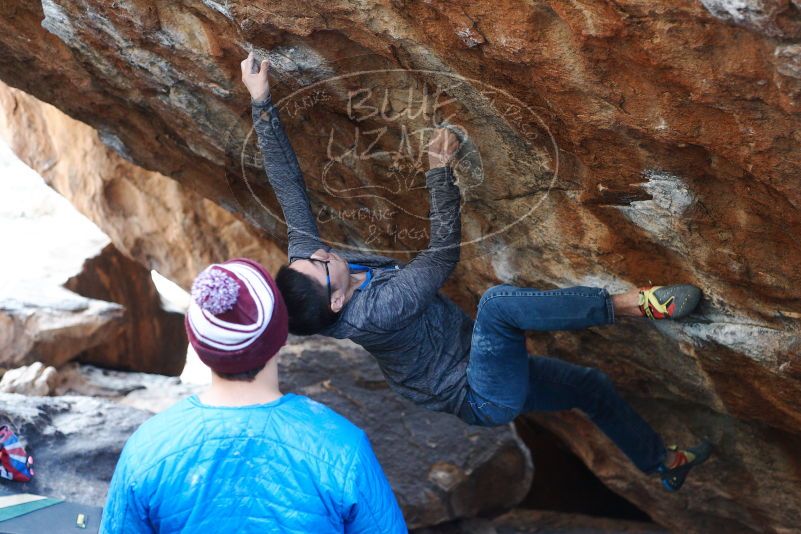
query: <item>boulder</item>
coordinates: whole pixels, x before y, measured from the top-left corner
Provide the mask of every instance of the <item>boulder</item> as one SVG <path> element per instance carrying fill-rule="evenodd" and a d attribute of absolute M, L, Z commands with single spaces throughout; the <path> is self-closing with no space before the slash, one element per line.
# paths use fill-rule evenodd
<path fill-rule="evenodd" d="M 18 296 L 0 298 L 0 345 L 2 356 L 0 363 L 8 369 L 38 361 L 57 367 L 69 361 L 82 352 L 117 336 L 123 331 L 124 308 L 117 304 L 82 297 L 62 288 L 45 286 L 22 291 L 17 287 Z"/>
<path fill-rule="evenodd" d="M 183 322 L 183 313 L 166 310 L 149 271 L 141 264 L 124 256 L 112 245 L 108 245 L 97 255 L 86 260 L 80 273 L 67 280 L 65 287 L 81 295 L 95 299 L 117 303 L 125 307 L 125 327 L 119 334 L 99 345 L 92 347 L 81 354 L 80 361 L 118 369 L 125 369 L 175 375 L 180 374 L 186 359 L 187 339 Z"/>
<path fill-rule="evenodd" d="M 7 393 L 16 393 L 24 395 L 37 396 L 45 396 L 49 395 L 54 387 L 58 377 L 56 369 L 50 366 L 44 366 L 39 362 L 35 362 L 31 365 L 9 370 L 4 373 L 0 382 L 0 392 Z"/>

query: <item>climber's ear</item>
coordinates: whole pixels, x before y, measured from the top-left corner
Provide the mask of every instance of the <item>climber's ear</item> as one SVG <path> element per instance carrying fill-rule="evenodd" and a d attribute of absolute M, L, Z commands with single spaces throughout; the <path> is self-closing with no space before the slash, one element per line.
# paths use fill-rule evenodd
<path fill-rule="evenodd" d="M 345 303 L 345 299 L 344 294 L 341 290 L 337 289 L 332 293 L 332 297 L 330 303 L 331 310 L 335 313 L 339 313 L 342 309 Z"/>

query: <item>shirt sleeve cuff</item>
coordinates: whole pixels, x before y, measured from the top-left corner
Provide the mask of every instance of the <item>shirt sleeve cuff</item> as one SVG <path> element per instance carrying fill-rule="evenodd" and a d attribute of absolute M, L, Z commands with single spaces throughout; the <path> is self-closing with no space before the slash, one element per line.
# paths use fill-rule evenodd
<path fill-rule="evenodd" d="M 271 94 L 268 94 L 266 99 L 258 102 L 251 100 L 251 104 L 254 109 L 264 110 L 269 109 L 272 105 L 272 101 Z"/>

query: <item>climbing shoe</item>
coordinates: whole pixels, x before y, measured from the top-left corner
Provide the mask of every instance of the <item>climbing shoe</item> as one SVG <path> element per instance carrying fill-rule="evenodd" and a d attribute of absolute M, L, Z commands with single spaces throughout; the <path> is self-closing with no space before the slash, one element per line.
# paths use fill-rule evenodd
<path fill-rule="evenodd" d="M 663 463 L 658 469 L 662 484 L 667 491 L 672 492 L 678 491 L 682 486 L 687 476 L 692 468 L 705 462 L 709 457 L 712 451 L 712 447 L 709 442 L 705 441 L 692 448 L 681 450 L 674 445 L 667 447 L 670 451 L 675 452 L 675 459 L 671 467 Z"/>
<path fill-rule="evenodd" d="M 696 286 L 686 285 L 654 286 L 641 288 L 639 292 L 639 308 L 643 316 L 653 320 L 666 319 L 677 319 L 687 316 L 697 307 L 701 297 L 701 291 Z"/>

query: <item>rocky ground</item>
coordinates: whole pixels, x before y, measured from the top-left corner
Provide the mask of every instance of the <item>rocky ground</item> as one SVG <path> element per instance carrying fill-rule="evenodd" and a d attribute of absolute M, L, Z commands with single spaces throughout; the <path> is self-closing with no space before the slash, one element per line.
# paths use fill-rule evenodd
<path fill-rule="evenodd" d="M 466 426 L 453 416 L 428 412 L 398 397 L 388 389 L 375 363 L 367 353 L 352 344 L 315 338 L 293 343 L 282 351 L 280 368 L 285 390 L 307 395 L 331 407 L 367 431 L 375 451 L 391 483 L 410 528 L 424 527 L 482 514 L 496 514 L 512 508 L 529 492 L 533 471 L 530 454 L 511 426 L 489 429 Z M 59 371 L 37 365 L 0 382 L 0 391 L 15 391 L 28 394 L 0 393 L 0 419 L 10 422 L 25 439 L 35 459 L 36 475 L 32 483 L 5 485 L 3 489 L 38 493 L 102 506 L 117 457 L 127 437 L 150 415 L 203 388 L 182 383 L 178 377 L 104 370 L 92 366 L 71 364 Z M 28 375 L 27 389 L 20 375 Z"/>

